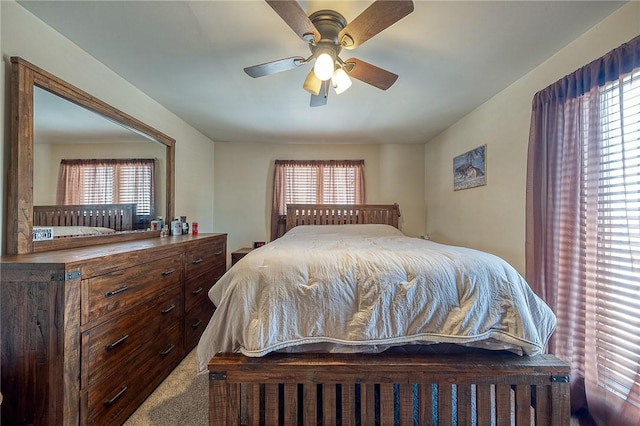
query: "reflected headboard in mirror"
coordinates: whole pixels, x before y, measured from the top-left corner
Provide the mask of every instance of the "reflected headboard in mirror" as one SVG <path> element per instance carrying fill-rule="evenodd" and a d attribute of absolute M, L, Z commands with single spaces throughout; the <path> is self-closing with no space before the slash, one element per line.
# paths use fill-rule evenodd
<path fill-rule="evenodd" d="M 51 188 L 42 188 L 39 183 L 56 179 L 41 175 L 44 169 L 54 170 L 55 166 L 42 163 L 43 158 L 56 157 L 51 152 L 69 150 L 78 153 L 83 151 L 116 157 L 107 150 L 110 140 L 115 147 L 115 135 L 125 128 L 128 133 L 127 140 L 118 139 L 116 152 L 127 151 L 138 152 L 142 151 L 157 159 L 158 174 L 157 199 L 162 205 L 156 207 L 159 215 L 168 218 L 174 217 L 174 186 L 175 140 L 144 123 L 19 57 L 12 57 L 10 94 L 11 104 L 10 140 L 11 148 L 9 162 L 7 194 L 6 247 L 7 254 L 21 254 L 101 244 L 108 242 L 125 241 L 158 236 L 158 231 L 123 230 L 107 235 L 80 236 L 76 238 L 65 238 L 60 241 L 33 241 L 32 234 L 34 223 L 34 204 L 52 204 L 50 200 L 38 200 L 42 193 L 52 194 Z M 55 116 L 46 123 L 46 130 L 39 129 L 46 120 L 33 115 L 45 110 L 39 102 L 46 98 L 55 100 L 57 109 L 76 108 L 85 114 L 82 119 L 65 120 L 71 113 Z M 104 130 L 98 137 L 87 123 L 104 121 L 95 127 L 107 127 L 106 123 L 121 130 Z M 81 122 L 85 126 L 75 131 L 85 140 L 80 143 L 69 129 Z M 39 175 L 33 177 L 36 164 Z M 43 150 L 47 155 L 35 154 Z M 165 148 L 158 151 L 157 146 Z M 55 128 L 58 122 L 60 129 Z M 52 137 L 56 133 L 58 138 Z"/>

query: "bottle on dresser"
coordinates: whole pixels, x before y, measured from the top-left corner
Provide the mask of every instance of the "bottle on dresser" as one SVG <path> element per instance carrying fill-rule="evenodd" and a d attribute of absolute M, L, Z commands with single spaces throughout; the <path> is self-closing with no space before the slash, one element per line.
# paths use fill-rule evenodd
<path fill-rule="evenodd" d="M 171 235 L 173 236 L 182 235 L 182 223 L 179 219 L 175 218 L 171 223 Z"/>

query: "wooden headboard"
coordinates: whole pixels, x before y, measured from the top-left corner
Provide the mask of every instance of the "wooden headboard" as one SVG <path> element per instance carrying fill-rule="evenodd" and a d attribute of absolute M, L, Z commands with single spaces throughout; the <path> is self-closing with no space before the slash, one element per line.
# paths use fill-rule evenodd
<path fill-rule="evenodd" d="M 399 208 L 398 204 L 378 204 L 356 205 L 334 204 L 287 204 L 286 229 L 287 231 L 298 225 L 326 225 L 349 224 L 386 224 L 398 228 L 399 224 Z"/>
<path fill-rule="evenodd" d="M 136 218 L 136 204 L 101 204 L 97 205 L 64 205 L 34 206 L 33 210 L 33 226 L 80 226 L 103 227 L 113 229 L 116 231 L 124 231 L 133 230 L 133 225 Z"/>

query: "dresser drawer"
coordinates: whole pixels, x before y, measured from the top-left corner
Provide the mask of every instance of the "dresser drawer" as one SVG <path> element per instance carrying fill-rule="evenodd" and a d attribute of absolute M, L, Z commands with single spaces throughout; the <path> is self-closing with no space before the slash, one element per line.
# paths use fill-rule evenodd
<path fill-rule="evenodd" d="M 225 265 L 218 265 L 218 266 L 203 274 L 187 280 L 185 284 L 185 309 L 187 312 L 203 299 L 208 299 L 208 292 L 211 288 L 220 278 L 226 271 Z"/>
<path fill-rule="evenodd" d="M 126 419 L 153 390 L 179 363 L 184 356 L 181 323 L 176 323 L 167 329 L 162 330 L 162 333 L 154 334 L 154 339 L 128 362 L 120 365 L 117 371 L 89 387 L 83 395 L 85 402 L 83 406 L 87 413 L 81 417 L 86 420 L 86 424 L 122 424 Z"/>
<path fill-rule="evenodd" d="M 143 300 L 151 298 L 158 292 L 180 282 L 182 267 L 182 256 L 172 256 L 132 267 L 88 279 L 82 281 L 81 316 L 83 325 L 100 322 L 112 318 L 127 309 Z"/>
<path fill-rule="evenodd" d="M 201 335 L 208 324 L 215 310 L 215 306 L 208 298 L 204 298 L 196 305 L 185 314 L 185 348 L 187 352 L 197 345 Z"/>
<path fill-rule="evenodd" d="M 223 237 L 204 239 L 198 242 L 187 249 L 185 258 L 186 278 L 189 279 L 219 265 L 226 265 L 226 239 Z"/>
<path fill-rule="evenodd" d="M 82 355 L 84 359 L 81 386 L 85 387 L 105 375 L 109 375 L 119 370 L 133 358 L 140 357 L 138 353 L 164 335 L 166 329 L 175 324 L 182 324 L 183 312 L 183 297 L 180 285 L 174 287 L 170 290 L 161 294 L 158 298 L 139 305 L 118 317 L 93 328 L 82 334 Z"/>

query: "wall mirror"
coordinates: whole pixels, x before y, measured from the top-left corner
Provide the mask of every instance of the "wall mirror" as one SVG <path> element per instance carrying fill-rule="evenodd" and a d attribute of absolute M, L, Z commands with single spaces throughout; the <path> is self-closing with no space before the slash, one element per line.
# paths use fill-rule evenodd
<path fill-rule="evenodd" d="M 109 159 L 142 158 L 153 159 L 155 164 L 154 193 L 151 210 L 154 216 L 174 217 L 174 158 L 175 140 L 20 58 L 12 57 L 11 62 L 11 151 L 8 187 L 6 245 L 8 254 L 20 254 L 155 237 L 159 231 L 147 231 L 147 226 L 135 221 L 135 203 L 134 208 L 134 224 L 108 234 L 74 236 L 33 242 L 32 233 L 34 224 L 39 225 L 39 215 L 44 205 L 47 211 L 60 207 L 56 195 L 60 159 Z M 102 211 L 113 206 L 99 204 L 98 209 Z"/>

